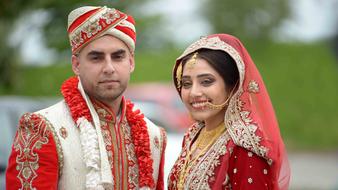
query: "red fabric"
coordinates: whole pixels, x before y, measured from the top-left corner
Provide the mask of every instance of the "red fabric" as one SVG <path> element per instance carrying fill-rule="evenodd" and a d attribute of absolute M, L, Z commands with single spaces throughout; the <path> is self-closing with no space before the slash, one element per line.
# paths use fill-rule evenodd
<path fill-rule="evenodd" d="M 11 155 L 10 155 L 6 172 L 6 189 L 11 190 L 36 188 L 37 189 L 57 189 L 59 168 L 56 146 L 52 133 L 46 126 L 46 121 L 33 114 L 29 116 L 29 120 L 25 119 L 23 115 L 20 125 L 16 134 L 12 149 Z M 27 168 L 34 168 L 30 176 L 27 180 L 22 180 L 24 179 L 23 175 L 27 175 L 28 172 L 24 170 L 25 166 L 31 166 Z M 40 149 L 38 144 L 42 144 Z M 19 146 L 22 148 L 15 149 Z M 26 148 L 24 153 L 23 148 Z M 32 125 L 29 123 L 35 123 Z"/>
<path fill-rule="evenodd" d="M 276 189 L 284 190 L 288 188 L 290 176 L 290 169 L 284 144 L 280 134 L 278 124 L 273 107 L 263 81 L 259 72 L 246 49 L 239 39 L 233 36 L 226 34 L 214 34 L 201 39 L 190 46 L 176 62 L 173 74 L 176 87 L 180 86 L 177 77 L 177 70 L 180 64 L 182 58 L 189 54 L 202 48 L 224 51 L 234 58 L 239 69 L 240 77 L 239 87 L 230 101 L 225 117 L 225 124 L 232 131 L 231 135 L 235 144 L 255 152 L 256 154 L 273 163 L 270 167 L 271 171 L 271 176 L 273 183 L 272 189 Z M 232 107 L 229 106 L 238 106 L 233 109 L 238 111 L 231 113 L 230 111 Z M 258 88 L 251 90 L 252 84 Z M 241 102 L 239 104 L 231 102 Z M 237 122 L 237 126 L 232 124 Z M 209 40 L 210 43 L 204 43 Z M 176 89 L 180 92 L 179 88 Z M 240 93 L 238 89 L 241 89 Z M 226 117 L 230 115 L 231 117 Z"/>
<path fill-rule="evenodd" d="M 115 28 L 116 29 L 124 33 L 130 37 L 134 42 L 135 44 L 136 42 L 136 33 L 131 29 L 127 27 L 117 25 Z"/>
<path fill-rule="evenodd" d="M 62 84 L 61 88 L 61 92 L 70 110 L 71 114 L 71 115 L 74 121 L 77 121 L 79 118 L 84 117 L 90 122 L 92 121 L 92 117 L 85 101 L 80 93 L 78 89 L 78 77 L 74 76 L 75 77 L 71 77 Z"/>
<path fill-rule="evenodd" d="M 250 111 L 250 117 L 258 128 L 255 134 L 261 137 L 260 145 L 266 147 L 268 150 L 267 159 L 271 159 L 274 163 L 271 167 L 271 176 L 274 182 L 274 186 L 273 189 L 287 189 L 288 187 L 290 175 L 290 170 L 283 141 L 280 134 L 278 125 L 274 110 L 262 78 L 251 57 L 242 43 L 236 37 L 225 34 L 215 34 L 208 37 L 218 37 L 232 47 L 238 52 L 244 63 L 245 67 L 244 80 L 242 86 L 244 87 L 244 91 L 240 98 L 243 103 L 243 110 L 247 110 Z M 254 94 L 250 92 L 247 88 L 252 80 L 257 81 L 259 88 L 259 92 Z"/>
<path fill-rule="evenodd" d="M 258 189 L 256 190 L 272 189 L 272 179 L 271 174 L 270 167 L 265 159 L 256 155 L 257 154 L 252 154 L 252 157 L 248 156 L 250 152 L 243 148 L 238 146 L 236 146 L 232 155 L 229 162 L 229 172 L 228 172 L 230 179 L 230 183 L 233 190 Z M 248 179 L 252 179 L 252 183 L 249 183 Z M 264 175 L 264 169 L 267 172 Z"/>

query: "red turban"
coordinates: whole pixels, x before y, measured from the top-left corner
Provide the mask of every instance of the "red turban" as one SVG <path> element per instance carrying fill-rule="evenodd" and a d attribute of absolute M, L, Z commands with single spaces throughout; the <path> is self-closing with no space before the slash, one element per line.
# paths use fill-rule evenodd
<path fill-rule="evenodd" d="M 72 47 L 72 53 L 75 54 L 79 52 L 86 44 L 97 38 L 107 34 L 111 35 L 123 41 L 129 48 L 132 53 L 135 49 L 136 37 L 135 23 L 134 19 L 130 16 L 117 10 L 118 9 L 104 7 L 84 6 L 86 7 L 81 7 L 74 10 L 68 15 L 68 32 L 70 43 Z"/>

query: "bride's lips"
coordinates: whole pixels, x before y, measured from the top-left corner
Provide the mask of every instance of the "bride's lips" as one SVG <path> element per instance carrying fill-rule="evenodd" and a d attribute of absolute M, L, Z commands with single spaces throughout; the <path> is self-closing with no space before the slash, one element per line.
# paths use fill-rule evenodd
<path fill-rule="evenodd" d="M 201 110 L 206 108 L 207 104 L 208 101 L 206 100 L 202 100 L 204 101 L 194 101 L 190 103 L 191 107 L 197 110 Z"/>

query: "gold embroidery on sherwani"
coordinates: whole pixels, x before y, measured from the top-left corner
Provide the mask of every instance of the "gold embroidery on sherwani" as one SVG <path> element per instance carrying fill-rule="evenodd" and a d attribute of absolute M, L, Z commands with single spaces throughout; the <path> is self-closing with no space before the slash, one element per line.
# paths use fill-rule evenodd
<path fill-rule="evenodd" d="M 126 120 L 126 118 L 123 118 L 122 122 L 118 125 L 119 131 L 118 129 L 120 137 L 121 151 L 122 160 L 121 168 L 120 168 L 122 172 L 121 173 L 121 178 L 123 183 L 121 185 L 123 189 L 128 189 L 128 160 L 126 150 L 126 143 L 125 139 L 128 137 L 125 137 L 129 134 L 124 133 L 124 132 L 123 128 L 128 127 Z"/>
<path fill-rule="evenodd" d="M 160 137 L 160 142 L 159 147 L 161 154 L 163 151 L 163 150 L 166 146 L 167 139 L 166 132 L 164 128 L 160 127 L 161 134 Z M 161 155 L 162 157 L 162 154 Z"/>
<path fill-rule="evenodd" d="M 47 118 L 44 118 L 44 119 L 46 122 L 46 124 L 49 128 L 53 135 L 53 137 L 56 147 L 58 157 L 59 171 L 59 176 L 63 175 L 62 174 L 64 162 L 64 158 L 63 151 L 62 149 L 60 140 L 55 129 L 52 125 Z M 35 114 L 42 118 L 43 116 L 39 114 Z"/>
<path fill-rule="evenodd" d="M 115 123 L 115 119 L 112 114 L 106 106 L 99 102 L 95 101 L 93 101 L 95 110 L 97 111 L 100 120 L 100 124 L 103 138 L 105 144 L 109 162 L 111 167 L 112 173 L 114 180 L 114 187 L 115 189 L 119 189 L 119 181 L 120 183 L 119 176 L 119 165 L 118 154 L 115 152 L 118 151 L 118 145 L 116 135 L 114 128 Z"/>
<path fill-rule="evenodd" d="M 48 136 L 52 134 L 55 141 L 58 156 L 59 168 L 59 174 L 61 175 L 63 164 L 63 155 L 59 139 L 57 138 L 56 133 L 50 123 L 42 116 L 38 114 L 28 114 L 23 115 L 23 120 L 20 121 L 20 125 L 16 136 L 14 140 L 14 150 L 20 152 L 16 158 L 16 162 L 17 164 L 16 168 L 19 172 L 18 176 L 17 176 L 20 181 L 22 186 L 21 189 L 36 189 L 32 185 L 34 179 L 38 176 L 36 172 L 39 168 L 39 155 L 35 151 L 42 148 L 41 147 L 49 142 Z"/>
<path fill-rule="evenodd" d="M 128 185 L 128 189 L 138 189 L 139 173 L 136 155 L 135 154 L 135 149 L 131 136 L 131 130 L 126 120 L 126 118 L 125 117 L 122 123 L 121 128 L 125 138 L 125 151 L 127 158 L 127 169 L 128 169 L 127 173 Z"/>
<path fill-rule="evenodd" d="M 115 117 L 113 113 L 104 105 L 98 102 L 94 101 L 94 106 L 99 116 L 104 140 L 109 161 L 110 162 L 113 174 L 115 180 L 114 189 L 138 189 L 138 168 L 136 154 L 135 156 L 134 144 L 132 143 L 130 126 L 129 126 L 124 114 L 122 114 L 121 122 L 115 121 Z"/>
<path fill-rule="evenodd" d="M 103 139 L 105 144 L 109 162 L 111 166 L 112 171 L 114 171 L 115 166 L 114 168 L 113 154 L 116 149 L 115 145 L 112 143 L 115 142 L 115 136 L 112 130 L 111 129 L 112 122 L 114 122 L 115 121 L 111 119 L 107 119 L 107 116 L 108 114 L 106 110 L 100 107 L 94 103 L 94 106 L 98 114 L 100 121 L 101 128 Z"/>
<path fill-rule="evenodd" d="M 66 139 L 68 135 L 66 128 L 62 126 L 59 130 L 60 136 L 64 139 Z"/>

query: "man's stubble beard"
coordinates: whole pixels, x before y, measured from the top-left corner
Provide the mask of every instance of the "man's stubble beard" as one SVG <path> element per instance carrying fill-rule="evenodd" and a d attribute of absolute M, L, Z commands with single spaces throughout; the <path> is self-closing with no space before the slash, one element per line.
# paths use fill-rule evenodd
<path fill-rule="evenodd" d="M 112 89 L 106 89 L 103 87 L 98 86 L 100 85 L 94 86 L 88 86 L 89 88 L 88 90 L 84 84 L 84 89 L 87 94 L 97 100 L 103 102 L 108 103 L 108 104 L 113 102 L 117 100 L 118 98 L 122 96 L 127 87 L 127 84 L 121 84 L 120 87 Z"/>
<path fill-rule="evenodd" d="M 98 93 L 94 93 L 94 98 L 97 98 L 95 99 L 100 100 L 106 102 L 113 102 L 118 99 L 118 98 L 122 96 L 127 87 L 127 85 L 121 85 L 119 88 L 115 89 L 108 89 L 110 90 L 104 89 L 99 89 L 101 88 L 97 86 L 95 89 L 95 91 Z"/>

